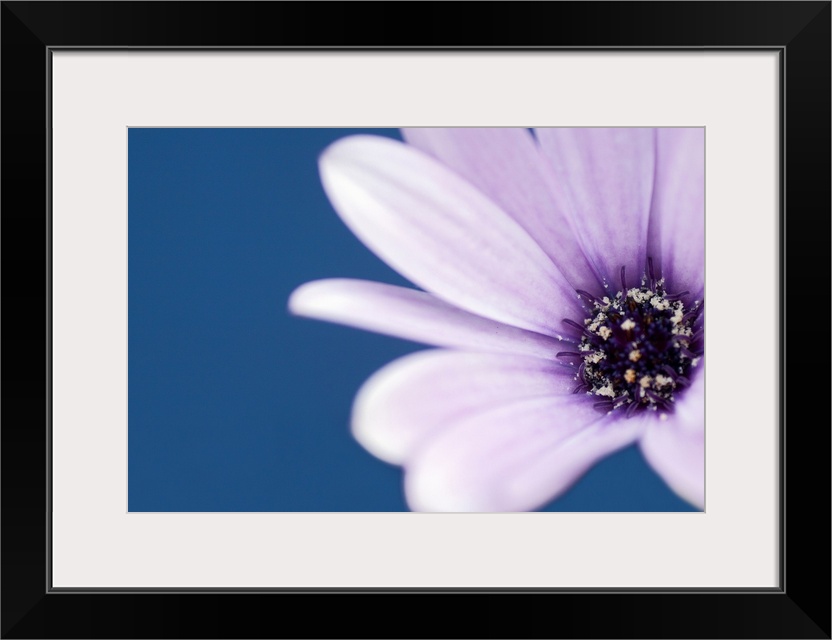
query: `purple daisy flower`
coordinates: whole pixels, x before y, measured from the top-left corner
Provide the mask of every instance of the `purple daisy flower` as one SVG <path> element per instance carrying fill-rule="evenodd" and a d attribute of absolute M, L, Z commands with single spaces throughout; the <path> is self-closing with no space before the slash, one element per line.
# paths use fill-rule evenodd
<path fill-rule="evenodd" d="M 424 291 L 365 281 L 334 279 L 305 283 L 290 296 L 291 312 L 442 347 L 402 357 L 373 375 L 358 393 L 351 418 L 354 437 L 375 456 L 405 468 L 405 491 L 409 506 L 416 511 L 520 511 L 537 509 L 562 493 L 598 460 L 637 441 L 646 460 L 677 494 L 694 505 L 704 508 L 704 130 L 700 128 L 542 129 L 406 129 L 406 144 L 375 136 L 350 136 L 331 145 L 320 157 L 320 170 L 325 191 L 341 218 L 366 246 Z"/>

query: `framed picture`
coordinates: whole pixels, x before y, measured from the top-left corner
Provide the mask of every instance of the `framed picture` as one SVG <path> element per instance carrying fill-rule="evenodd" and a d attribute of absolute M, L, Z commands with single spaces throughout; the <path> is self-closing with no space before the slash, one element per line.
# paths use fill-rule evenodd
<path fill-rule="evenodd" d="M 352 512 L 430 511 L 691 512 L 704 508 L 703 306 L 705 129 L 701 127 L 625 128 L 408 128 L 404 129 L 135 127 L 128 130 L 128 512 Z M 550 191 L 541 170 L 548 158 L 537 152 L 537 138 L 556 153 L 570 145 L 618 149 L 614 158 L 628 154 L 620 197 L 633 197 L 634 222 L 605 217 L 603 201 L 595 209 L 600 225 L 582 231 L 589 239 L 631 228 L 632 247 L 643 246 L 650 208 L 669 212 L 663 231 L 655 223 L 650 257 L 615 253 L 614 280 L 598 278 L 575 248 L 557 272 L 555 259 L 580 242 L 552 212 L 571 211 L 563 192 Z M 401 187 L 395 203 L 379 192 L 376 218 L 353 218 L 373 205 L 366 199 L 354 210 L 350 194 L 339 186 L 354 157 L 381 176 L 395 154 L 404 170 L 383 180 Z M 493 261 L 482 253 L 483 243 L 499 248 L 505 233 L 514 233 L 526 248 Z M 426 295 L 362 245 L 361 236 L 391 264 L 446 296 Z M 522 282 L 536 282 L 543 321 L 528 315 Z M 477 190 L 456 177 L 452 165 L 460 159 L 481 178 Z M 684 456 L 664 441 L 678 419 L 682 443 Z M 569 314 L 592 316 L 587 336 L 577 332 Z M 428 185 L 425 196 L 410 200 L 416 176 Z M 396 237 L 384 236 L 386 213 L 396 216 Z M 308 322 L 304 317 L 341 322 L 354 330 Z M 438 228 L 420 237 L 419 223 L 433 219 Z M 356 336 L 354 329 L 376 329 L 388 337 Z M 525 151 L 530 162 L 495 164 Z M 599 177 L 587 182 L 587 211 Z M 413 454 L 436 437 L 433 454 Z M 482 306 L 501 288 L 499 307 Z M 512 185 L 522 185 L 522 192 L 503 198 Z M 518 471 L 540 469 L 523 481 Z M 451 424 L 463 430 L 449 441 Z M 582 156 L 569 152 L 564 158 L 577 163 Z M 503 489 L 530 481 L 522 491 Z M 482 262 L 469 276 L 466 264 Z M 593 255 L 600 271 L 606 257 Z M 485 431 L 492 410 L 495 427 Z M 485 167 L 470 162 L 488 156 Z M 640 179 L 645 190 L 630 189 Z"/>
<path fill-rule="evenodd" d="M 222 637 L 344 635 L 343 625 L 267 615 L 294 596 L 385 597 L 413 635 L 432 635 L 414 610 L 425 596 L 483 635 L 582 637 L 830 637 L 828 486 L 829 430 L 796 428 L 797 391 L 786 404 L 786 379 L 828 388 L 828 334 L 815 326 L 829 304 L 786 306 L 787 294 L 815 301 L 829 271 L 829 3 L 607 3 L 362 5 L 283 3 L 29 3 L 3 2 L 3 121 L 6 339 L 3 443 L 3 637 Z M 368 25 L 400 16 L 408 12 L 412 31 L 381 34 Z M 504 615 L 480 619 L 483 598 L 499 598 Z M 795 314 L 809 306 L 813 332 Z M 550 623 L 541 606 L 563 612 Z"/>

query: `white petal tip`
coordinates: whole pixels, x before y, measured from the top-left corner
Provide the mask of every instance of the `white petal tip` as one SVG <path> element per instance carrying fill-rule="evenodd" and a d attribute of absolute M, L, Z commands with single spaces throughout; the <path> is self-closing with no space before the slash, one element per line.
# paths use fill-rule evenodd
<path fill-rule="evenodd" d="M 405 356 L 385 366 L 367 379 L 357 393 L 353 403 L 351 422 L 351 430 L 354 438 L 373 455 L 386 462 L 398 465 L 403 464 L 411 447 L 409 440 L 405 436 L 407 431 L 395 429 L 397 423 L 396 412 L 391 412 L 388 400 L 400 386 L 407 383 L 407 372 L 413 362 L 417 362 L 435 352 L 431 350 Z"/>
<path fill-rule="evenodd" d="M 294 315 L 322 319 L 328 319 L 334 309 L 338 308 L 343 302 L 344 297 L 343 290 L 343 284 L 347 280 L 334 278 L 312 281 L 302 284 L 290 294 L 287 305 L 289 312 Z"/>
<path fill-rule="evenodd" d="M 378 148 L 386 146 L 404 146 L 402 142 L 386 137 L 363 134 L 344 137 L 329 145 L 320 155 L 318 159 L 319 170 L 323 173 L 331 167 L 344 160 L 349 161 L 362 158 L 366 150 L 373 148 Z"/>
<path fill-rule="evenodd" d="M 351 424 L 351 433 L 358 443 L 374 456 L 391 464 L 402 465 L 405 455 L 401 448 L 383 437 L 378 436 L 384 431 L 376 427 L 376 422 L 367 408 L 369 402 L 356 397 Z"/>
<path fill-rule="evenodd" d="M 310 282 L 302 285 L 297 288 L 290 294 L 287 305 L 288 310 L 291 314 L 301 316 L 309 315 L 308 310 L 310 306 L 310 300 L 314 301 L 317 282 Z"/>
<path fill-rule="evenodd" d="M 408 471 L 405 477 L 405 489 L 408 506 L 413 512 L 444 513 L 505 513 L 531 511 L 543 505 L 547 501 L 529 500 L 527 496 L 513 494 L 505 488 L 494 487 L 485 491 L 480 487 L 475 490 L 466 490 L 440 470 L 428 471 L 421 469 L 414 472 Z"/>

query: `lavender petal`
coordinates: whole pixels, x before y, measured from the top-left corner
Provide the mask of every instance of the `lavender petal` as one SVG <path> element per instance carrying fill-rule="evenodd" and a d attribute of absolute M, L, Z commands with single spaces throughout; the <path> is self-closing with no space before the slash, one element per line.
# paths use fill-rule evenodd
<path fill-rule="evenodd" d="M 405 490 L 409 506 L 416 511 L 477 512 L 524 511 L 539 508 L 565 491 L 594 464 L 607 455 L 637 440 L 643 430 L 643 420 L 622 421 L 599 415 L 585 398 L 573 396 L 541 398 L 520 402 L 452 424 L 426 442 L 406 465 Z"/>
<path fill-rule="evenodd" d="M 295 314 L 341 324 L 437 346 L 527 355 L 555 360 L 555 353 L 571 344 L 567 338 L 561 340 L 491 320 L 459 309 L 426 292 L 374 282 L 348 279 L 328 279 L 306 283 L 294 291 L 289 300 L 289 309 Z"/>
<path fill-rule="evenodd" d="M 551 177 L 545 166 L 541 153 L 530 132 L 523 128 L 411 128 L 401 130 L 407 142 L 437 158 L 475 186 L 521 225 L 546 253 L 575 289 L 583 288 L 598 291 L 601 284 L 594 275 L 571 229 L 567 215 L 559 209 L 552 192 Z"/>
<path fill-rule="evenodd" d="M 650 223 L 649 251 L 658 260 L 662 273 L 677 291 L 687 289 L 694 293 L 694 298 L 700 298 L 704 287 L 704 234 L 705 228 L 704 205 L 704 171 L 705 165 L 703 128 L 658 129 L 656 177 Z"/>
<path fill-rule="evenodd" d="M 705 470 L 704 433 L 704 376 L 702 371 L 698 371 L 693 383 L 677 401 L 674 413 L 669 415 L 667 420 L 652 420 L 640 441 L 640 447 L 646 460 L 675 493 L 695 506 L 704 509 L 705 495 L 704 474 Z"/>
<path fill-rule="evenodd" d="M 529 235 L 501 209 L 468 182 L 429 156 L 405 144 L 376 136 L 352 136 L 333 143 L 320 158 L 320 171 L 325 190 L 338 213 L 359 239 L 391 266 L 420 287 L 465 310 L 518 327 L 551 335 L 557 335 L 561 316 L 581 316 L 581 307 L 574 291 L 557 268 Z"/>
<path fill-rule="evenodd" d="M 574 370 L 550 361 L 526 356 L 439 350 L 429 350 L 415 353 L 395 361 L 374 374 L 363 386 L 356 398 L 353 410 L 352 427 L 355 438 L 374 455 L 394 464 L 402 464 L 413 456 L 423 444 L 457 422 L 468 419 L 477 420 L 497 408 L 532 398 L 548 398 L 557 405 L 570 394 L 574 385 Z M 573 402 L 584 399 L 571 396 Z"/>
<path fill-rule="evenodd" d="M 635 128 L 543 128 L 534 130 L 543 152 L 549 161 L 557 189 L 556 198 L 560 209 L 568 213 L 581 245 L 595 271 L 613 285 L 618 283 L 620 268 L 625 265 L 630 281 L 638 281 L 646 266 L 647 234 L 655 164 L 655 130 Z"/>

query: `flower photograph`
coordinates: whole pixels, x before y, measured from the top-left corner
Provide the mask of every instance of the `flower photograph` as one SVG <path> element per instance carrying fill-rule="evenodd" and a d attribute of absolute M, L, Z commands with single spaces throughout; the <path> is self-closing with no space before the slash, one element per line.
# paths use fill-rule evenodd
<path fill-rule="evenodd" d="M 704 404 L 704 128 L 558 128 L 255 129 L 131 128 L 128 134 L 129 297 L 128 502 L 129 511 L 412 512 L 694 512 L 705 509 Z"/>

